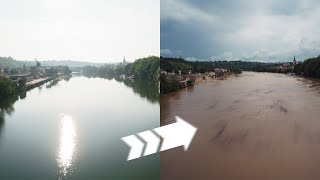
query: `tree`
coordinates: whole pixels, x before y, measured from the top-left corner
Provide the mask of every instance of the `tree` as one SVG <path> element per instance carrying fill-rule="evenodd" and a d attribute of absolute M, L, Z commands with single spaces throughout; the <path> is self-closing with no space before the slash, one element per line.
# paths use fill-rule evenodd
<path fill-rule="evenodd" d="M 301 64 L 299 64 L 295 65 L 294 70 L 295 73 L 298 74 L 303 74 L 304 76 L 320 78 L 320 56 L 314 58 L 310 58 L 306 60 Z"/>
<path fill-rule="evenodd" d="M 22 72 L 25 73 L 27 72 L 27 68 L 26 65 L 23 65 L 23 67 Z"/>
<path fill-rule="evenodd" d="M 60 66 L 59 70 L 61 74 L 68 75 L 70 75 L 72 72 L 69 68 L 68 66 Z"/>
<path fill-rule="evenodd" d="M 170 77 L 172 78 L 166 76 L 166 75 L 161 74 L 160 77 L 160 92 L 161 94 L 165 94 L 170 92 L 177 91 L 179 88 L 180 90 L 179 84 L 180 84 L 178 80 L 173 77 Z"/>
<path fill-rule="evenodd" d="M 10 72 L 9 67 L 7 67 L 4 69 L 4 73 L 9 74 Z"/>
<path fill-rule="evenodd" d="M 16 74 L 20 73 L 19 72 L 17 68 L 13 68 L 15 69 L 11 69 L 10 72 L 11 75 Z"/>
<path fill-rule="evenodd" d="M 15 91 L 15 87 L 13 83 L 10 79 L 6 78 L 0 78 L 0 99 L 3 99 L 8 96 L 14 93 Z"/>
<path fill-rule="evenodd" d="M 23 78 L 21 79 L 19 79 L 18 84 L 19 88 L 23 88 L 26 84 L 26 80 Z"/>

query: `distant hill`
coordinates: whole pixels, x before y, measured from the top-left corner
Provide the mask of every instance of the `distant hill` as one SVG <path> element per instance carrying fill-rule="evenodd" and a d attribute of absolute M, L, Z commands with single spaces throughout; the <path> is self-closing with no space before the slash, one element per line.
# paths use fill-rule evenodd
<path fill-rule="evenodd" d="M 275 69 L 281 64 L 284 64 L 282 63 L 266 63 L 260 62 L 240 61 L 242 60 L 234 61 L 188 61 L 184 59 L 180 58 L 160 57 L 160 68 L 168 72 L 172 72 L 173 71 L 177 73 L 180 69 L 182 74 L 187 74 L 190 69 L 193 72 L 198 72 L 202 73 L 207 72 L 214 71 L 215 68 L 222 68 L 229 69 L 233 71 L 239 70 L 244 71 L 249 71 L 268 72 Z"/>
<path fill-rule="evenodd" d="M 79 67 L 90 66 L 94 66 L 99 67 L 104 65 L 106 63 L 100 63 L 84 62 L 80 61 L 64 60 L 48 60 L 46 61 L 40 61 L 40 63 L 44 66 L 53 66 L 64 65 L 64 66 L 66 65 L 70 67 Z"/>
<path fill-rule="evenodd" d="M 80 61 L 64 60 L 59 61 L 57 60 L 48 60 L 44 61 L 38 61 L 40 62 L 42 66 L 56 66 L 61 65 L 65 66 L 66 65 L 72 68 L 73 67 L 95 66 L 98 67 L 104 65 L 104 63 L 100 63 L 84 62 Z M 0 57 L 0 68 L 3 69 L 7 67 L 11 68 L 10 69 L 14 68 L 23 67 L 23 65 L 30 66 L 34 66 L 36 65 L 35 61 L 22 61 L 16 60 L 11 57 Z"/>
<path fill-rule="evenodd" d="M 35 65 L 35 62 L 31 62 L 30 60 L 30 62 L 18 61 L 10 57 L 0 57 L 0 68 L 3 69 L 7 67 L 11 68 L 10 69 L 14 68 L 23 67 L 24 63 L 27 66 Z"/>

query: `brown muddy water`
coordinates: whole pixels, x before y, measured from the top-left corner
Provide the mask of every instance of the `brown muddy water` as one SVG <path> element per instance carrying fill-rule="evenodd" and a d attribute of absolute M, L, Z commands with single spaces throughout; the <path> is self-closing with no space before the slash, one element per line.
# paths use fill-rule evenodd
<path fill-rule="evenodd" d="M 280 74 L 245 72 L 243 74 L 220 80 L 208 80 L 191 88 L 161 96 L 161 125 L 169 124 L 175 121 L 173 116 L 178 115 L 199 128 L 188 151 L 184 152 L 182 147 L 161 152 L 161 180 L 215 180 L 246 180 L 269 179 L 278 180 L 295 179 L 299 180 L 320 179 L 320 81 Z"/>

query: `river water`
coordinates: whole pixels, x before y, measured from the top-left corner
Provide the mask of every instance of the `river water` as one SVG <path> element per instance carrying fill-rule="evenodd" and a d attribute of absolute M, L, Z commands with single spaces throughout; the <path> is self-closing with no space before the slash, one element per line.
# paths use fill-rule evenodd
<path fill-rule="evenodd" d="M 111 80 L 99 78 L 87 78 L 80 75 L 67 80 L 45 84 L 28 92 L 20 97 L 13 97 L 2 102 L 0 108 L 0 179 L 10 180 L 15 179 L 45 180 L 56 179 L 133 179 L 159 179 L 159 168 L 160 164 L 159 155 L 148 156 L 135 161 L 126 162 L 129 147 L 119 138 L 160 126 L 160 119 L 159 98 L 158 89 L 148 87 L 148 83 L 119 82 L 113 79 Z"/>
<path fill-rule="evenodd" d="M 188 151 L 184 152 L 183 147 L 161 152 L 161 179 L 170 180 L 182 179 L 186 180 L 193 179 L 209 180 L 216 179 L 220 180 L 231 179 L 243 180 L 270 179 L 277 179 L 281 180 L 288 179 L 306 180 L 311 179 L 320 179 L 320 85 L 319 81 L 280 74 L 245 72 L 243 74 L 222 79 L 208 80 L 191 88 L 161 96 L 161 125 L 173 123 L 175 114 L 180 116 L 199 128 Z"/>

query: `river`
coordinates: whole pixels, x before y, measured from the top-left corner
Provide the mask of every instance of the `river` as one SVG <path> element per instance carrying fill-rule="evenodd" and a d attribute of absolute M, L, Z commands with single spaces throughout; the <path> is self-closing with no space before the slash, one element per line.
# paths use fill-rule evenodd
<path fill-rule="evenodd" d="M 316 80 L 290 76 L 282 74 L 244 72 L 243 74 L 233 76 L 223 79 L 207 80 L 202 83 L 180 91 L 161 96 L 161 125 L 172 123 L 176 114 L 180 116 L 199 128 L 188 151 L 184 152 L 183 147 L 161 152 L 161 179 L 170 180 L 182 179 L 187 180 L 199 179 L 204 180 L 216 179 L 221 180 L 233 179 L 242 180 L 281 179 L 299 180 L 320 179 L 320 99 L 320 82 Z"/>
<path fill-rule="evenodd" d="M 58 179 L 111 179 L 115 180 L 136 179 L 159 179 L 160 154 L 141 158 L 139 161 L 126 161 L 129 147 L 119 138 L 147 130 L 152 128 L 159 127 L 160 123 L 159 95 L 157 88 L 149 88 L 148 83 L 138 82 L 120 82 L 113 79 L 91 78 L 76 76 L 68 80 L 63 80 L 56 82 L 47 83 L 30 91 L 23 95 L 10 98 L 0 103 L 0 179 L 10 180 L 15 179 L 45 180 Z"/>

